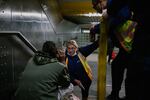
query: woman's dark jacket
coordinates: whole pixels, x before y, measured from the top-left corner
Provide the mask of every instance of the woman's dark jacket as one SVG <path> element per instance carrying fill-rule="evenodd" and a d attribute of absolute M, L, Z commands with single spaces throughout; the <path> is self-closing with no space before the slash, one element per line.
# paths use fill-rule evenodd
<path fill-rule="evenodd" d="M 83 66 L 80 60 L 79 59 L 78 55 L 72 56 L 71 56 L 66 53 L 66 55 L 68 59 L 68 68 L 70 76 L 71 81 L 74 85 L 75 84 L 74 81 L 74 79 L 80 80 L 82 83 L 82 81 L 86 81 L 90 80 L 86 72 L 85 71 Z M 78 50 L 77 55 L 79 51 L 84 57 L 85 57 L 89 56 L 92 52 L 98 48 L 98 40 L 93 43 L 84 47 L 80 47 Z"/>

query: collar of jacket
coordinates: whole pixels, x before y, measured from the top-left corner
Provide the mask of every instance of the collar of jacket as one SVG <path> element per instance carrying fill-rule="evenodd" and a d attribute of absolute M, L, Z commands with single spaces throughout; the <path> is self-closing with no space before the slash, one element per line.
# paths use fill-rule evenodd
<path fill-rule="evenodd" d="M 34 62 L 38 65 L 42 65 L 50 63 L 57 62 L 58 61 L 57 58 L 53 58 L 46 54 L 42 52 L 37 52 L 33 58 Z"/>

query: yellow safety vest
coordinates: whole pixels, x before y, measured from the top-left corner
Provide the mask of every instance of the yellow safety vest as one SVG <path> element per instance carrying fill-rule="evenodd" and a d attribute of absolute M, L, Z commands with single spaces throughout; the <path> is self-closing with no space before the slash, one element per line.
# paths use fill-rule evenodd
<path fill-rule="evenodd" d="M 117 37 L 117 38 L 119 41 L 121 45 L 125 51 L 130 52 L 132 50 L 132 46 L 134 35 L 134 34 L 137 24 L 138 23 L 131 20 L 128 20 L 126 21 L 123 23 L 122 23 L 118 26 L 117 27 L 115 33 Z"/>
<path fill-rule="evenodd" d="M 78 55 L 79 58 L 88 76 L 92 81 L 93 78 L 92 71 L 88 63 L 87 62 L 85 57 L 79 52 Z M 66 58 L 66 65 L 68 65 L 68 58 Z"/>

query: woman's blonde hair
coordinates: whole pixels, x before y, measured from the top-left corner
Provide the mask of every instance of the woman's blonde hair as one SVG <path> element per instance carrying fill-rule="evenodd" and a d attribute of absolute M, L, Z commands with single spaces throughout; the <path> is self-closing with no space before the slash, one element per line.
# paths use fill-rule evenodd
<path fill-rule="evenodd" d="M 78 47 L 78 45 L 76 41 L 74 40 L 70 40 L 67 42 L 67 46 L 71 44 L 72 45 L 74 45 L 77 49 Z"/>

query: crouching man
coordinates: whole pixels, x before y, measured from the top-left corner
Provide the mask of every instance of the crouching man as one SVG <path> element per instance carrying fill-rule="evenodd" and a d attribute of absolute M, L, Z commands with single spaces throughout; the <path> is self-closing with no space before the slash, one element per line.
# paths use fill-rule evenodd
<path fill-rule="evenodd" d="M 58 98 L 58 90 L 59 92 L 58 86 L 64 87 L 65 88 L 69 86 L 70 85 L 70 81 L 69 76 L 67 72 L 68 72 L 64 64 L 59 62 L 58 59 L 58 54 L 59 56 L 57 49 L 55 45 L 52 41 L 46 41 L 43 45 L 42 51 L 38 51 L 29 61 L 27 64 L 20 80 L 19 85 L 15 94 L 16 98 L 16 100 L 57 100 Z"/>

